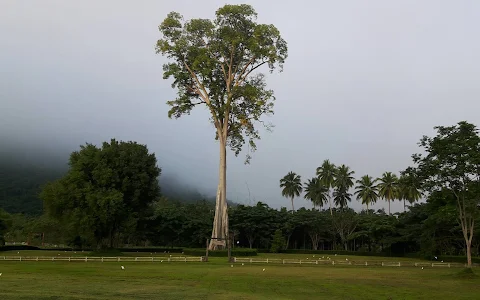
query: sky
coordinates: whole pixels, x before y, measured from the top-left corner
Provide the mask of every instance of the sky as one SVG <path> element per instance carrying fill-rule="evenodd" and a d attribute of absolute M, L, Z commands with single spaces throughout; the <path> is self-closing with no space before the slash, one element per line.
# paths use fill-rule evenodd
<path fill-rule="evenodd" d="M 273 207 L 289 206 L 289 200 L 281 197 L 279 180 L 290 171 L 298 173 L 304 181 L 314 176 L 316 169 L 325 159 L 350 166 L 358 178 L 366 174 L 377 177 L 386 171 L 399 172 L 411 164 L 411 155 L 421 150 L 417 144 L 422 135 L 432 135 L 436 125 L 452 125 L 463 120 L 480 125 L 480 32 L 480 1 L 407 0 L 269 1 L 231 1 L 227 4 L 248 3 L 256 9 L 259 23 L 275 24 L 288 44 L 289 54 L 282 73 L 267 74 L 267 83 L 276 94 L 275 115 L 266 119 L 276 125 L 272 133 L 263 132 L 250 165 L 244 165 L 244 153 L 237 158 L 229 151 L 227 173 L 227 199 L 249 205 L 261 200 Z M 171 81 L 162 79 L 162 65 L 168 60 L 155 52 L 155 43 L 161 36 L 157 28 L 169 12 L 177 11 L 187 18 L 214 18 L 214 13 L 225 1 L 84 0 L 80 1 L 50 0 L 1 0 L 0 8 L 0 138 L 72 152 L 86 142 L 97 143 L 114 138 L 147 144 L 156 154 L 164 173 L 181 179 L 205 193 L 215 194 L 218 178 L 218 147 L 213 126 L 208 121 L 208 112 L 201 108 L 178 120 L 168 118 L 166 101 L 174 99 L 176 92 L 171 86 Z M 311 207 L 307 201 L 300 198 L 295 200 L 295 207 Z M 403 210 L 402 204 L 398 202 L 392 204 L 392 211 Z M 358 210 L 362 205 L 353 199 L 350 206 Z M 373 208 L 387 207 L 380 200 Z"/>

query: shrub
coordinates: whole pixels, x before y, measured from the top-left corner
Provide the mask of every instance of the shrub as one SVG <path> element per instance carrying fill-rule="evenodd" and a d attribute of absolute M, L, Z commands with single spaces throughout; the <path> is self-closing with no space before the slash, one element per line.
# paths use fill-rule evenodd
<path fill-rule="evenodd" d="M 11 251 L 28 250 L 40 250 L 40 248 L 34 246 L 26 245 L 6 245 L 2 247 L 0 247 L 0 252 L 3 251 Z"/>
<path fill-rule="evenodd" d="M 285 240 L 283 236 L 282 231 L 279 229 L 277 229 L 274 234 L 272 240 L 270 251 L 272 253 L 279 253 L 283 248 L 285 244 Z"/>
<path fill-rule="evenodd" d="M 256 249 L 242 248 L 235 248 L 231 250 L 231 256 L 235 257 L 246 256 L 254 256 L 258 255 Z M 199 256 L 205 256 L 206 254 L 206 249 L 189 249 L 188 248 L 184 249 L 184 255 Z M 209 251 L 208 255 L 210 256 L 208 257 L 228 257 L 228 250 L 216 250 L 214 251 Z"/>

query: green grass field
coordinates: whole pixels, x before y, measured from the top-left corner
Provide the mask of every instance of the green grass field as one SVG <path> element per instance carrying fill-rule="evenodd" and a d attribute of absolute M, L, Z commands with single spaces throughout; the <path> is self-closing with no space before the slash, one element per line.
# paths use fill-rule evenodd
<path fill-rule="evenodd" d="M 462 269 L 454 268 L 416 268 L 333 266 L 253 264 L 235 264 L 232 268 L 225 258 L 213 258 L 207 263 L 162 263 L 88 262 L 12 262 L 0 261 L 0 299 L 169 299 L 437 299 L 480 299 L 480 277 L 465 279 L 454 276 Z M 262 255 L 262 257 L 283 258 L 305 258 L 309 255 Z M 19 254 L 2 252 L 0 256 Z M 29 252 L 21 250 L 21 255 L 26 256 Z M 361 259 L 382 259 L 370 257 Z M 125 266 L 125 270 L 121 270 L 121 265 Z M 392 261 L 389 257 L 383 260 Z"/>

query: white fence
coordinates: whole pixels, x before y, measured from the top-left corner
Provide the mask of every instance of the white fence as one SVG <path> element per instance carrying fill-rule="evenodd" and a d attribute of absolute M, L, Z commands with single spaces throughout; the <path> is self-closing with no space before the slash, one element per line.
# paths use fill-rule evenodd
<path fill-rule="evenodd" d="M 38 256 L 0 256 L 0 261 L 57 261 L 80 262 L 162 262 L 203 262 L 205 257 L 127 257 L 129 256 L 121 257 L 78 257 L 80 256 L 72 257 L 60 257 Z"/>
<path fill-rule="evenodd" d="M 288 264 L 311 265 L 330 265 L 367 266 L 399 267 L 449 267 L 447 268 L 456 267 L 466 267 L 466 264 L 458 263 L 451 263 L 435 262 L 431 263 L 427 262 L 412 262 L 404 261 L 406 262 L 384 261 L 351 261 L 347 260 L 311 259 L 274 259 L 246 258 L 242 258 L 234 257 L 233 260 L 236 263 L 248 263 L 252 264 L 256 263 L 267 264 L 271 263 L 278 264 Z"/>

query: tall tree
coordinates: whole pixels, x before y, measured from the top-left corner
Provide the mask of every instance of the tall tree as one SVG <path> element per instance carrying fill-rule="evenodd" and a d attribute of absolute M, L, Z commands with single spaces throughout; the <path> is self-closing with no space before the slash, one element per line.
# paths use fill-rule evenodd
<path fill-rule="evenodd" d="M 348 190 L 354 185 L 354 176 L 353 178 L 354 171 L 351 171 L 349 167 L 345 165 L 341 165 L 336 172 L 336 177 L 334 183 L 335 188 L 334 191 L 334 203 L 342 209 L 348 206 L 348 204 L 351 200 L 351 195 Z"/>
<path fill-rule="evenodd" d="M 406 210 L 406 202 L 407 200 L 411 205 L 417 201 L 421 198 L 421 193 L 419 190 L 417 182 L 419 182 L 412 173 L 410 168 L 402 173 L 398 181 L 398 195 L 399 199 L 403 201 L 404 213 Z"/>
<path fill-rule="evenodd" d="M 301 195 L 303 189 L 301 180 L 301 176 L 296 174 L 295 172 L 290 171 L 288 174 L 283 177 L 280 181 L 280 186 L 282 189 L 282 196 L 291 199 L 292 210 L 292 214 L 294 211 L 294 198 L 300 196 L 300 193 Z"/>
<path fill-rule="evenodd" d="M 313 177 L 315 178 L 310 179 L 305 183 L 304 184 L 304 189 L 305 193 L 304 198 L 310 200 L 312 203 L 314 207 L 323 207 L 324 204 L 328 203 L 328 188 L 324 185 L 322 183 L 317 177 Z"/>
<path fill-rule="evenodd" d="M 250 151 L 256 149 L 255 140 L 259 138 L 259 132 L 255 123 L 265 124 L 261 120 L 262 115 L 273 113 L 273 91 L 267 88 L 264 74 L 257 71 L 263 66 L 267 66 L 270 72 L 279 67 L 281 71 L 287 55 L 287 44 L 275 26 L 256 23 L 257 14 L 251 5 L 226 5 L 216 11 L 215 20 L 201 19 L 194 19 L 184 22 L 181 14 L 172 11 L 158 28 L 163 36 L 157 43 L 156 52 L 168 57 L 172 61 L 164 65 L 164 79 L 174 78 L 173 86 L 178 89 L 178 98 L 166 103 L 171 107 L 168 116 L 177 118 L 190 113 L 194 106 L 203 105 L 207 107 L 220 145 L 219 180 L 210 249 L 226 246 L 221 240 L 228 236 L 228 214 L 226 198 L 226 149 L 228 145 L 238 156 L 247 138 Z M 251 156 L 247 155 L 247 163 Z"/>
<path fill-rule="evenodd" d="M 158 180 L 161 171 L 157 166 L 155 154 L 148 153 L 148 147 L 132 142 L 119 142 L 112 138 L 110 143 L 104 142 L 101 148 L 91 144 L 87 144 L 78 151 L 72 153 L 69 160 L 70 169 L 64 177 L 45 186 L 40 196 L 43 201 L 47 215 L 64 225 L 64 229 L 89 240 L 98 247 L 106 246 L 113 247 L 119 233 L 123 230 L 137 229 L 139 221 L 148 217 L 150 204 L 158 197 L 160 192 Z"/>
<path fill-rule="evenodd" d="M 388 202 L 388 214 L 391 214 L 390 205 L 391 201 L 392 201 L 397 198 L 398 192 L 398 188 L 397 190 L 398 182 L 398 177 L 394 174 L 391 172 L 386 172 L 377 180 L 381 183 L 378 184 L 379 191 L 379 195 L 380 197 Z"/>
<path fill-rule="evenodd" d="M 474 234 L 475 220 L 479 216 L 480 198 L 480 139 L 477 126 L 463 121 L 453 126 L 446 127 L 442 126 L 435 127 L 437 133 L 435 137 L 424 136 L 420 141 L 420 145 L 426 154 L 413 154 L 413 160 L 416 165 L 416 173 L 422 183 L 422 189 L 431 194 L 442 193 L 452 195 L 453 202 L 445 201 L 443 207 L 452 206 L 456 208 L 466 247 L 468 268 L 472 266 L 471 253 L 472 242 Z"/>
<path fill-rule="evenodd" d="M 376 185 L 375 186 L 376 181 L 372 177 L 368 175 L 365 175 L 361 177 L 361 179 L 356 181 L 357 184 L 355 193 L 354 194 L 361 199 L 362 203 L 362 204 L 366 205 L 367 209 L 367 213 L 369 210 L 369 204 L 373 204 L 377 201 L 378 197 L 378 189 Z"/>
<path fill-rule="evenodd" d="M 317 168 L 316 173 L 322 184 L 328 188 L 329 189 L 328 194 L 328 198 L 330 209 L 330 214 L 333 215 L 332 206 L 331 195 L 332 189 L 333 191 L 336 175 L 336 170 L 337 172 L 336 166 L 327 159 L 328 160 L 324 160 L 321 166 Z"/>

